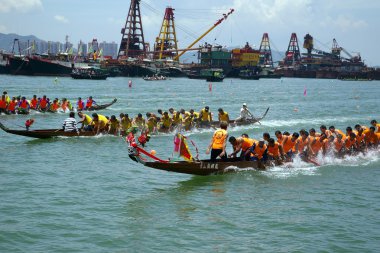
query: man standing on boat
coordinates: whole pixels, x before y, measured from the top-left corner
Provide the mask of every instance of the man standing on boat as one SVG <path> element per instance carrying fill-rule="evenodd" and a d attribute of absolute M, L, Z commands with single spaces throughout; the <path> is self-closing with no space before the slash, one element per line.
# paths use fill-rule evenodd
<path fill-rule="evenodd" d="M 249 110 L 246 104 L 247 103 L 243 103 L 243 107 L 241 108 L 240 115 L 235 121 L 236 122 L 248 121 L 253 119 L 254 117 L 250 111 Z"/>
<path fill-rule="evenodd" d="M 75 113 L 70 111 L 69 118 L 65 119 L 63 123 L 63 128 L 64 132 L 78 132 L 76 119 L 75 118 Z"/>
<path fill-rule="evenodd" d="M 211 150 L 211 153 L 210 158 L 211 162 L 215 162 L 217 157 L 219 157 L 223 160 L 227 160 L 226 147 L 228 135 L 227 129 L 228 125 L 228 123 L 223 121 L 220 124 L 220 129 L 217 129 L 214 133 L 213 137 L 206 151 L 206 154 L 209 154 Z"/>

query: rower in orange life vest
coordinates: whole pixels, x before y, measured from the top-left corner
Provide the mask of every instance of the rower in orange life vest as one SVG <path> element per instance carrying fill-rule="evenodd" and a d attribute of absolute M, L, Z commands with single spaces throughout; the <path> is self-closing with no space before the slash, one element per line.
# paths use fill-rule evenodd
<path fill-rule="evenodd" d="M 30 102 L 30 108 L 36 110 L 38 107 L 38 100 L 36 95 L 33 95 L 33 97 Z"/>
<path fill-rule="evenodd" d="M 2 95 L 0 99 L 0 116 L 2 113 L 6 114 L 6 112 L 8 104 L 6 100 L 6 99 L 5 95 Z"/>
<path fill-rule="evenodd" d="M 329 129 L 332 135 L 335 135 L 333 136 L 337 137 L 337 134 L 341 134 L 342 136 L 343 141 L 346 137 L 346 136 L 340 129 L 336 129 L 334 126 L 330 126 Z"/>
<path fill-rule="evenodd" d="M 223 121 L 220 124 L 220 128 L 215 131 L 212 139 L 206 151 L 206 154 L 209 154 L 211 150 L 211 153 L 210 158 L 211 162 L 215 162 L 217 157 L 219 157 L 223 160 L 227 160 L 226 148 L 226 144 L 228 136 L 227 127 L 228 127 L 228 123 Z"/>
<path fill-rule="evenodd" d="M 50 106 L 49 110 L 53 112 L 57 112 L 60 107 L 60 105 L 58 99 L 59 98 L 55 98 L 53 102 Z"/>
<path fill-rule="evenodd" d="M 17 107 L 16 97 L 13 97 L 11 101 L 9 103 L 7 109 L 7 113 L 11 114 L 15 114 L 16 112 L 16 105 Z"/>
<path fill-rule="evenodd" d="M 292 136 L 285 136 L 284 135 L 282 144 L 283 150 L 288 160 L 291 160 L 293 156 L 293 148 L 295 147 L 298 137 L 299 139 L 299 134 L 296 132 L 294 132 Z"/>
<path fill-rule="evenodd" d="M 95 101 L 93 99 L 91 95 L 87 100 L 86 102 L 86 106 L 85 107 L 87 110 L 97 105 Z"/>
<path fill-rule="evenodd" d="M 47 111 L 49 107 L 49 101 L 47 97 L 46 96 L 45 94 L 42 99 L 41 98 L 39 102 L 38 109 L 41 111 Z"/>
<path fill-rule="evenodd" d="M 268 159 L 270 160 L 274 160 L 279 161 L 283 156 L 284 158 L 284 152 L 281 144 L 280 144 L 272 138 L 269 138 L 268 140 L 267 151 Z"/>
<path fill-rule="evenodd" d="M 254 144 L 249 150 L 251 154 L 250 160 L 253 161 L 265 161 L 268 159 L 267 150 L 267 146 L 265 143 L 264 139 L 260 139 L 259 142 Z"/>
<path fill-rule="evenodd" d="M 251 147 L 255 144 L 255 140 L 247 137 L 240 137 L 236 138 L 233 136 L 231 136 L 228 140 L 233 147 L 234 151 L 227 157 L 232 158 L 237 157 L 237 154 L 241 151 L 240 155 L 239 156 L 241 160 L 249 160 L 249 155 L 246 155 L 246 153 L 249 149 Z"/>
<path fill-rule="evenodd" d="M 376 120 L 372 120 L 370 123 L 374 128 L 375 126 L 375 133 L 380 133 L 380 123 L 376 123 L 378 122 Z"/>
<path fill-rule="evenodd" d="M 18 109 L 19 113 L 23 113 L 25 114 L 29 113 L 30 106 L 28 101 L 27 101 L 25 97 L 22 97 L 19 103 L 18 104 Z"/>
<path fill-rule="evenodd" d="M 81 111 L 85 109 L 85 105 L 81 97 L 79 97 L 77 103 L 76 102 L 77 106 L 77 111 Z"/>
<path fill-rule="evenodd" d="M 68 98 L 63 98 L 62 100 L 61 107 L 64 112 L 66 112 L 66 110 L 71 111 L 72 111 L 72 106 L 70 101 L 68 100 L 66 99 Z"/>
<path fill-rule="evenodd" d="M 380 133 L 376 133 L 376 128 L 373 126 L 371 126 L 369 132 L 365 134 L 365 142 L 368 148 L 375 147 L 375 148 L 379 145 L 380 139 Z"/>

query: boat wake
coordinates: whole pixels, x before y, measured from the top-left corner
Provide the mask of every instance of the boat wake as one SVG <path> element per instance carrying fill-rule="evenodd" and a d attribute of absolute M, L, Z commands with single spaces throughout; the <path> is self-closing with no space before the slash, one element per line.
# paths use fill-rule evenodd
<path fill-rule="evenodd" d="M 345 167 L 354 167 L 367 166 L 374 163 L 378 162 L 380 159 L 380 150 L 371 150 L 364 154 L 363 153 L 353 156 L 346 156 L 342 158 L 335 157 L 331 155 L 325 156 L 320 155 L 314 160 L 320 164 L 320 166 L 316 166 L 313 164 L 302 161 L 298 156 L 290 163 L 286 163 L 282 165 L 273 167 L 269 167 L 264 171 L 258 171 L 253 168 L 244 168 L 230 167 L 225 170 L 227 172 L 237 172 L 256 171 L 263 175 L 267 176 L 267 177 L 284 179 L 301 175 L 306 175 L 311 176 L 316 175 L 320 175 L 322 167 L 334 166 Z"/>

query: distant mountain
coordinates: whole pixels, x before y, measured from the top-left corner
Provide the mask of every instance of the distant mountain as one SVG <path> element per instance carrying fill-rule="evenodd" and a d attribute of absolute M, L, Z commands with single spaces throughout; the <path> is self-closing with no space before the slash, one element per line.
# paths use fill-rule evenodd
<path fill-rule="evenodd" d="M 34 41 L 39 42 L 44 40 L 42 40 L 33 35 L 21 36 L 23 35 L 13 34 L 6 34 L 0 33 L 0 50 L 3 50 L 11 53 L 14 40 L 15 39 L 19 39 L 20 42 L 25 43 Z"/>

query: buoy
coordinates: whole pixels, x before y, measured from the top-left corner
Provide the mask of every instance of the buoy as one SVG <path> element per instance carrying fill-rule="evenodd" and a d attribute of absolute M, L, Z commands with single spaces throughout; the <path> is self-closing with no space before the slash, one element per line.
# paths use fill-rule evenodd
<path fill-rule="evenodd" d="M 156 153 L 156 151 L 155 150 L 151 150 L 150 153 L 151 155 L 155 155 Z"/>
<path fill-rule="evenodd" d="M 212 89 L 212 83 L 209 83 L 209 90 L 211 93 Z"/>
<path fill-rule="evenodd" d="M 128 86 L 131 87 L 132 87 L 132 80 L 129 80 L 128 82 Z"/>

